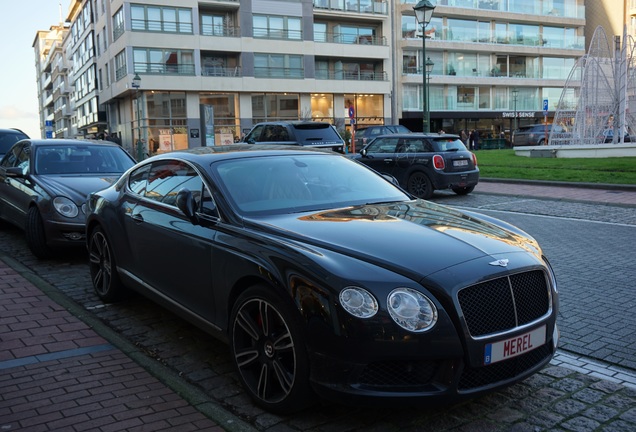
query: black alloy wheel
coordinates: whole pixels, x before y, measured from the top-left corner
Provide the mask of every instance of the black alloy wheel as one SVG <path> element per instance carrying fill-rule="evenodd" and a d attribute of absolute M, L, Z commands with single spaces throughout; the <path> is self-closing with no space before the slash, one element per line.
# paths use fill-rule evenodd
<path fill-rule="evenodd" d="M 105 302 L 113 302 L 122 298 L 124 294 L 125 290 L 116 270 L 116 262 L 109 243 L 104 233 L 101 228 L 97 227 L 90 233 L 89 252 L 89 265 L 92 284 L 97 295 Z"/>
<path fill-rule="evenodd" d="M 234 361 L 244 387 L 257 404 L 270 411 L 281 414 L 291 413 L 306 407 L 314 395 L 309 386 L 309 368 L 307 356 L 301 337 L 301 325 L 298 318 L 294 318 L 294 311 L 290 305 L 267 288 L 262 286 L 255 286 L 243 293 L 236 302 L 232 312 L 230 341 Z"/>
<path fill-rule="evenodd" d="M 41 215 L 38 208 L 32 205 L 28 210 L 25 231 L 27 244 L 32 253 L 38 258 L 43 259 L 50 258 L 53 254 L 53 252 L 47 243 L 44 226 Z"/>
<path fill-rule="evenodd" d="M 407 191 L 411 194 L 419 198 L 426 199 L 430 199 L 433 195 L 433 186 L 430 180 L 426 174 L 420 171 L 417 171 L 410 175 L 407 181 Z"/>

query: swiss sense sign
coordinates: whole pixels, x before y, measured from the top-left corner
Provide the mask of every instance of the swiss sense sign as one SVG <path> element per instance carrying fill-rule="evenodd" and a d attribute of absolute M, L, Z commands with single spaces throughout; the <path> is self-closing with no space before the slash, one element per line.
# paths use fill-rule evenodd
<path fill-rule="evenodd" d="M 517 111 L 516 114 L 513 110 L 513 112 L 503 112 L 502 115 L 503 118 L 533 118 L 537 117 L 535 111 Z"/>

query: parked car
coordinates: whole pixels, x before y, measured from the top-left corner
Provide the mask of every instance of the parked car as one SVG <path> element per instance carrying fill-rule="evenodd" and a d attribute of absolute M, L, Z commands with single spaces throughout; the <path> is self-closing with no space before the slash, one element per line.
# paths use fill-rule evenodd
<path fill-rule="evenodd" d="M 544 124 L 534 124 L 536 125 L 523 126 L 514 131 L 512 137 L 512 146 L 539 146 L 547 144 L 553 125 L 551 124 L 546 125 Z M 561 126 L 556 126 L 555 132 L 560 133 L 565 132 Z"/>
<path fill-rule="evenodd" d="M 456 194 L 463 195 L 472 192 L 479 181 L 479 172 L 476 156 L 466 149 L 459 136 L 448 134 L 430 134 L 412 133 L 410 134 L 396 134 L 379 136 L 362 149 L 354 158 L 379 172 L 393 176 L 404 189 L 414 196 L 425 199 L 431 198 L 435 190 L 452 189 Z"/>
<path fill-rule="evenodd" d="M 0 129 L 0 160 L 15 143 L 23 139 L 29 139 L 28 135 L 18 129 L 11 128 L 7 129 Z"/>
<path fill-rule="evenodd" d="M 406 126 L 400 125 L 375 125 L 373 126 L 361 127 L 356 129 L 355 134 L 356 149 L 360 149 L 374 138 L 380 135 L 399 133 L 412 133 Z"/>
<path fill-rule="evenodd" d="M 529 377 L 550 362 L 557 345 L 558 294 L 554 275 L 537 242 L 522 231 L 502 221 L 412 198 L 389 180 L 349 158 L 333 152 L 248 145 L 200 148 L 157 155 L 141 162 L 109 188 L 91 194 L 88 201 L 87 242 L 91 278 L 97 295 L 106 302 L 117 300 L 132 288 L 229 343 L 235 367 L 248 395 L 261 407 L 277 413 L 291 412 L 311 404 L 315 394 L 344 403 L 419 403 L 460 400 L 499 389 Z"/>
<path fill-rule="evenodd" d="M 327 122 L 299 121 L 280 121 L 278 122 L 264 122 L 256 124 L 243 139 L 242 142 L 253 144 L 296 145 L 314 148 L 325 148 L 342 153 L 345 153 L 345 142 L 333 125 Z"/>
<path fill-rule="evenodd" d="M 41 140 L 26 139 L 16 143 L 0 161 L 0 219 L 13 224 L 24 230 L 28 246 L 34 255 L 40 258 L 50 257 L 57 248 L 69 246 L 82 247 L 85 243 L 85 203 L 88 193 L 109 186 L 126 170 L 134 165 L 134 159 L 118 145 L 102 141 L 63 140 L 59 139 Z"/>

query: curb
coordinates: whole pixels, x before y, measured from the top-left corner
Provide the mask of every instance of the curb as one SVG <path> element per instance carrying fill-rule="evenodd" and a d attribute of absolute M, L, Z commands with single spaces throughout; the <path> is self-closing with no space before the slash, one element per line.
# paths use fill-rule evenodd
<path fill-rule="evenodd" d="M 591 189 L 614 190 L 619 190 L 632 192 L 636 192 L 636 185 L 618 184 L 592 183 L 570 182 L 564 182 L 544 180 L 505 179 L 494 178 L 484 178 L 480 177 L 479 182 L 498 183 L 518 184 L 542 186 L 563 187 L 569 187 Z"/>

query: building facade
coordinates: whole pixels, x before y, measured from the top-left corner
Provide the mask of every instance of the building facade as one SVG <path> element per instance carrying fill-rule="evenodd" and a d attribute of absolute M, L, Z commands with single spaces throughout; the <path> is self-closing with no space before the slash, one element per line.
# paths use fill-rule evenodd
<path fill-rule="evenodd" d="M 414 131 L 422 130 L 425 82 L 427 86 L 432 130 L 443 129 L 447 132 L 476 129 L 484 136 L 507 136 L 514 127 L 551 119 L 563 87 L 577 59 L 585 53 L 585 0 L 440 0 L 426 29 L 426 54 L 422 49 L 422 30 L 412 10 L 417 0 L 385 1 L 361 0 L 173 0 L 75 0 L 69 11 L 70 31 L 65 44 L 72 61 L 73 109 L 77 136 L 98 136 L 103 132 L 118 136 L 125 147 L 136 152 L 139 143 L 145 153 L 232 142 L 240 138 L 256 121 L 308 119 L 333 122 L 340 131 L 375 124 L 402 123 Z M 429 57 L 434 64 L 430 76 L 424 76 L 423 63 Z M 542 104 L 548 100 L 547 114 Z"/>

